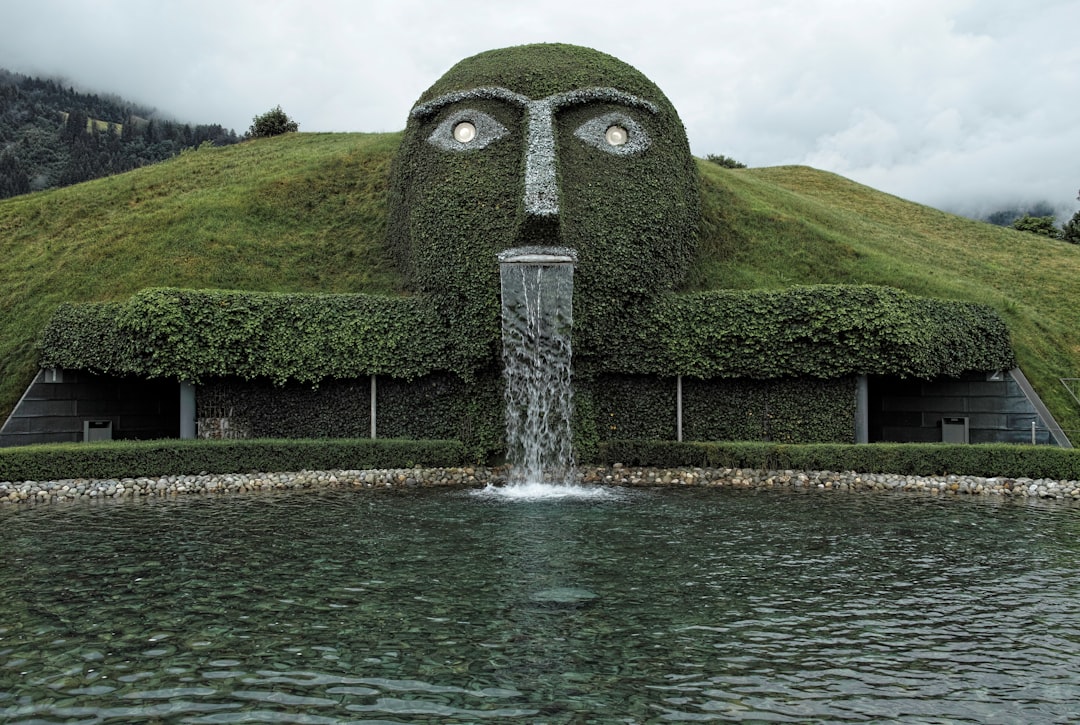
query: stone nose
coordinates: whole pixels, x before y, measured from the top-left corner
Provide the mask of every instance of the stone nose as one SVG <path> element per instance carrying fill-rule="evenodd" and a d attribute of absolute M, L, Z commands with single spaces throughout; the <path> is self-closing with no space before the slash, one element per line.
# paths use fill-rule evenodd
<path fill-rule="evenodd" d="M 525 183 L 523 203 L 524 216 L 519 243 L 548 245 L 558 243 L 560 204 L 556 162 L 556 149 L 553 120 L 552 104 L 546 100 L 530 102 L 528 109 L 528 124 L 525 165 Z"/>

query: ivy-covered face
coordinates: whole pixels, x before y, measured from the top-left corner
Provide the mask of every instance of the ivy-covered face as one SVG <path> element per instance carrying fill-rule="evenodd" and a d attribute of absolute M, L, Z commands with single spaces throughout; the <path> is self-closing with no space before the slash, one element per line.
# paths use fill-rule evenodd
<path fill-rule="evenodd" d="M 593 50 L 569 45 L 543 44 L 490 51 L 459 62 L 423 95 L 411 111 L 391 183 L 389 242 L 416 292 L 454 298 L 456 304 L 471 306 L 487 299 L 497 311 L 498 281 L 497 254 L 509 248 L 530 245 L 570 247 L 578 256 L 575 278 L 575 327 L 617 313 L 628 303 L 671 288 L 680 280 L 695 249 L 699 202 L 696 173 L 682 124 L 669 101 L 647 78 L 623 62 Z"/>

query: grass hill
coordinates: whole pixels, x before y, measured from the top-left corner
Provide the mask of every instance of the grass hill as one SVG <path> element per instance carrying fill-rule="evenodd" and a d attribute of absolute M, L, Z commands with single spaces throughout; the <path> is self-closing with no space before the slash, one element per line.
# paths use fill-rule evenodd
<path fill-rule="evenodd" d="M 5 418 L 34 374 L 36 337 L 58 302 L 120 300 L 145 287 L 162 286 L 268 291 L 401 293 L 400 281 L 382 245 L 387 174 L 400 134 L 292 134 L 231 146 L 190 151 L 167 162 L 72 187 L 0 201 L 0 387 L 0 419 Z M 1080 409 L 1058 378 L 1080 377 L 1080 247 L 958 217 L 888 195 L 835 175 L 804 167 L 729 169 L 701 161 L 704 218 L 699 259 L 685 289 L 774 288 L 816 283 L 865 283 L 897 287 L 921 295 L 986 303 L 996 308 L 1009 325 L 1020 364 L 1066 431 L 1080 439 Z"/>

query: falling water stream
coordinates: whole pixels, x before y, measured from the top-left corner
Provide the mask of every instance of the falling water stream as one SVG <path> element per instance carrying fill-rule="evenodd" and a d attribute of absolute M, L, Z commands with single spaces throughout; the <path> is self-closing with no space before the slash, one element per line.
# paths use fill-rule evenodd
<path fill-rule="evenodd" d="M 571 345 L 574 251 L 563 248 L 524 247 L 507 250 L 499 255 L 502 303 L 502 330 L 508 459 L 512 465 L 510 481 L 513 488 L 528 487 L 535 495 L 543 495 L 546 486 L 572 483 L 574 465 L 572 447 L 571 420 L 573 405 L 571 378 Z"/>

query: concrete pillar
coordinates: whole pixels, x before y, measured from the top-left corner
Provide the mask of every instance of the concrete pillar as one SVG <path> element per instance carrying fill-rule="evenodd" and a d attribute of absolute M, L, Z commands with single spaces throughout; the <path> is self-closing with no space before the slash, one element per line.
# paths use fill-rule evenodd
<path fill-rule="evenodd" d="M 376 439 L 377 427 L 376 423 L 377 419 L 377 404 L 376 402 L 377 396 L 376 377 L 374 374 L 370 376 L 370 439 Z"/>
<path fill-rule="evenodd" d="M 868 378 L 866 374 L 857 376 L 856 389 L 855 432 L 855 443 L 869 443 L 869 409 Z"/>
<path fill-rule="evenodd" d="M 676 396 L 677 439 L 677 441 L 682 442 L 683 438 L 682 425 L 683 421 L 682 390 L 682 375 L 677 375 Z"/>
<path fill-rule="evenodd" d="M 195 439 L 197 434 L 196 403 L 196 388 L 192 383 L 184 382 L 180 382 L 180 439 Z"/>

